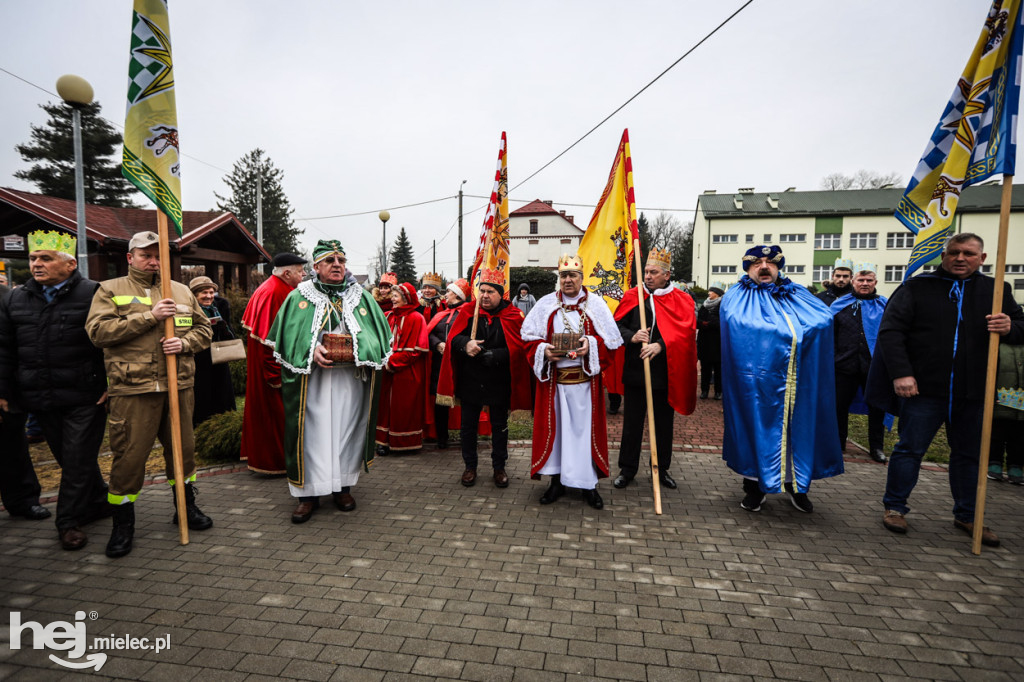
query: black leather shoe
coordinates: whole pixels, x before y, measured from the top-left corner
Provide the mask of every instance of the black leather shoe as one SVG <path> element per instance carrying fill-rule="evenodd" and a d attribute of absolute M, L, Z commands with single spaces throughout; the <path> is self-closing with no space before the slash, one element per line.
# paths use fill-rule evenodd
<path fill-rule="evenodd" d="M 494 471 L 493 479 L 496 487 L 501 488 L 507 488 L 509 485 L 509 479 L 504 469 L 499 470 Z"/>
<path fill-rule="evenodd" d="M 353 511 L 356 507 L 356 502 L 350 493 L 337 492 L 332 494 L 333 499 L 336 506 L 340 511 L 345 512 Z"/>
<path fill-rule="evenodd" d="M 9 510 L 9 514 L 12 516 L 20 517 L 31 520 L 41 520 L 49 518 L 52 514 L 49 510 L 37 503 L 19 510 L 13 511 Z"/>
<path fill-rule="evenodd" d="M 553 479 L 549 487 L 539 500 L 540 504 L 551 504 L 565 494 L 565 488 L 558 479 Z"/>
<path fill-rule="evenodd" d="M 78 526 L 59 530 L 59 537 L 61 545 L 64 550 L 73 551 L 83 548 L 87 543 L 87 536 Z"/>
<path fill-rule="evenodd" d="M 604 506 L 603 501 L 596 489 L 592 489 L 583 491 L 583 496 L 589 506 L 598 510 L 603 509 Z"/>
<path fill-rule="evenodd" d="M 300 499 L 299 503 L 293 512 L 291 519 L 293 523 L 298 524 L 304 523 L 310 519 L 314 511 L 319 508 L 319 497 L 305 497 Z"/>
<path fill-rule="evenodd" d="M 699 397 L 702 399 L 707 399 L 709 394 L 708 393 L 707 391 L 702 391 Z"/>
<path fill-rule="evenodd" d="M 618 489 L 626 488 L 631 481 L 632 481 L 632 477 L 624 475 L 620 473 L 613 481 L 613 486 Z"/>
<path fill-rule="evenodd" d="M 875 449 L 870 452 L 870 457 L 874 462 L 881 463 L 887 463 L 887 458 L 885 455 L 883 450 L 879 449 Z"/>
<path fill-rule="evenodd" d="M 660 484 L 669 489 L 675 490 L 678 487 L 676 481 L 671 477 L 667 471 L 662 471 L 659 475 Z"/>

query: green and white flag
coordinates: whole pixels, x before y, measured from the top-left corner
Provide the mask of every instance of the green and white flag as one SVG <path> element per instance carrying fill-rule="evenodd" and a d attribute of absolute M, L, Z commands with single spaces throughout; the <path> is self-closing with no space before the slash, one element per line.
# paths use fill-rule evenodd
<path fill-rule="evenodd" d="M 122 174 L 162 210 L 174 225 L 180 237 L 182 233 L 182 220 L 179 148 L 168 10 L 167 0 L 134 0 Z"/>

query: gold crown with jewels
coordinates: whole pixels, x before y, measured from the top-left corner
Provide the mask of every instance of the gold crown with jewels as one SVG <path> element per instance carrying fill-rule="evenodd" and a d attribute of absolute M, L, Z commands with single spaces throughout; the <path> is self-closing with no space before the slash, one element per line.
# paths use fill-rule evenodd
<path fill-rule="evenodd" d="M 563 254 L 560 258 L 558 264 L 558 272 L 572 271 L 583 272 L 583 267 L 582 260 L 577 255 Z"/>
<path fill-rule="evenodd" d="M 431 286 L 439 291 L 444 288 L 442 276 L 437 273 L 429 272 L 422 275 L 422 286 Z"/>
<path fill-rule="evenodd" d="M 670 251 L 656 248 L 652 248 L 649 253 L 647 263 L 669 271 L 671 270 L 671 265 L 672 255 Z"/>

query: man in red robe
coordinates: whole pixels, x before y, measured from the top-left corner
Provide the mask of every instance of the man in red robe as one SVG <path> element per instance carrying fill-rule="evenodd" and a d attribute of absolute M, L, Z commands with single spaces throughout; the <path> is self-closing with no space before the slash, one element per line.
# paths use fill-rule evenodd
<path fill-rule="evenodd" d="M 624 488 L 637 475 L 647 409 L 644 360 L 649 359 L 660 484 L 668 489 L 677 489 L 677 484 L 670 474 L 674 412 L 689 416 L 694 411 L 696 400 L 696 357 L 694 304 L 691 297 L 671 283 L 671 252 L 651 249 L 643 277 L 646 328 L 641 329 L 638 300 L 638 287 L 627 291 L 614 315 L 625 343 L 624 358 L 621 380 L 624 387 L 625 406 L 618 464 L 620 472 L 612 484 L 617 488 Z"/>
<path fill-rule="evenodd" d="M 559 290 L 540 299 L 523 322 L 522 338 L 528 345 L 528 356 L 538 382 L 535 402 L 531 476 L 538 479 L 543 474 L 551 475 L 551 485 L 540 499 L 540 504 L 550 504 L 563 495 L 567 486 L 582 489 L 587 503 L 595 509 L 603 509 L 603 501 L 596 490 L 597 479 L 609 476 L 607 437 L 601 372 L 608 367 L 611 352 L 623 343 L 612 314 L 601 296 L 591 295 L 583 286 L 583 265 L 578 256 L 565 254 L 560 258 L 558 268 Z M 556 334 L 570 335 L 579 345 L 560 351 L 555 349 Z"/>
<path fill-rule="evenodd" d="M 281 253 L 274 256 L 272 274 L 252 293 L 242 317 L 242 326 L 248 332 L 247 345 L 247 378 L 241 449 L 241 458 L 253 472 L 268 474 L 286 474 L 283 446 L 284 430 L 284 413 L 281 392 L 280 365 L 274 360 L 273 349 L 267 342 L 267 337 L 279 309 L 287 296 L 303 280 L 305 260 L 291 253 Z"/>
<path fill-rule="evenodd" d="M 460 482 L 465 486 L 474 486 L 477 476 L 477 426 L 483 407 L 488 407 L 492 429 L 492 449 L 491 456 L 494 482 L 497 488 L 507 488 L 509 481 L 506 470 L 508 455 L 508 417 L 511 410 L 528 409 L 530 404 L 530 388 L 525 349 L 520 332 L 523 319 L 523 313 L 505 298 L 505 280 L 503 271 L 483 269 L 479 289 L 479 309 L 473 301 L 461 306 L 444 350 L 438 388 L 438 403 L 451 406 L 458 398 L 462 408 L 460 438 L 465 469 Z M 474 314 L 477 318 L 474 331 Z"/>
<path fill-rule="evenodd" d="M 386 314 L 393 337 L 391 355 L 385 364 L 376 431 L 376 444 L 383 454 L 391 452 L 408 452 L 421 449 L 426 411 L 425 393 L 429 379 L 427 363 L 428 346 L 427 327 L 422 314 L 416 310 L 419 302 L 415 287 L 407 282 L 391 288 L 392 309 Z"/>

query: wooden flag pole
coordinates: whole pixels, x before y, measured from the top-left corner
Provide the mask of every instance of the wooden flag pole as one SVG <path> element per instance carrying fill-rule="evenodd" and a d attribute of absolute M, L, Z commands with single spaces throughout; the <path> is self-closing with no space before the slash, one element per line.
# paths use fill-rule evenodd
<path fill-rule="evenodd" d="M 985 504 L 987 489 L 987 473 L 990 456 L 992 421 L 994 408 L 1000 337 L 998 333 L 990 333 L 987 361 L 986 386 L 979 460 L 973 532 L 972 553 L 979 556 L 981 550 Z M 996 257 L 994 289 L 991 314 L 996 315 L 1002 312 L 1003 291 L 1009 216 L 1011 205 L 1013 175 L 1006 174 L 1003 178 Z"/>
<path fill-rule="evenodd" d="M 660 483 L 660 473 L 658 461 L 654 414 L 650 364 L 650 358 L 644 358 L 644 370 L 648 426 L 648 435 L 651 457 L 651 465 L 655 512 L 658 516 L 662 514 Z M 641 267 L 641 245 L 639 239 L 634 239 L 633 251 L 637 276 L 638 300 L 641 330 L 647 330 L 644 295 L 643 271 Z M 641 348 L 645 348 L 649 343 L 644 343 Z"/>
<path fill-rule="evenodd" d="M 173 464 L 175 500 L 180 538 L 180 544 L 185 545 L 189 544 L 188 526 L 185 505 L 184 479 L 179 399 L 177 373 L 177 354 L 165 355 L 167 372 Z M 168 219 L 163 211 L 157 210 L 158 224 L 161 294 L 163 299 L 173 298 L 170 268 Z M 173 338 L 175 329 L 175 320 L 173 315 L 164 320 L 164 338 Z"/>

